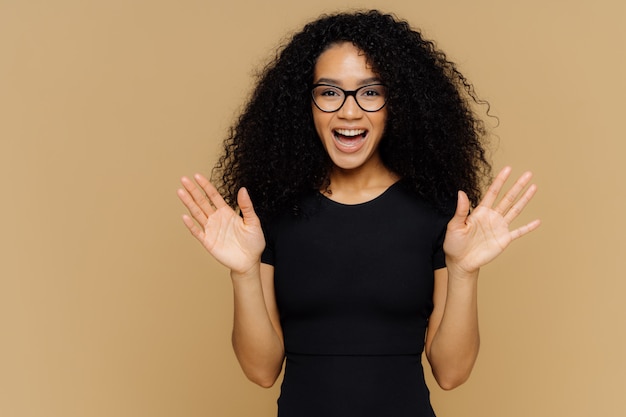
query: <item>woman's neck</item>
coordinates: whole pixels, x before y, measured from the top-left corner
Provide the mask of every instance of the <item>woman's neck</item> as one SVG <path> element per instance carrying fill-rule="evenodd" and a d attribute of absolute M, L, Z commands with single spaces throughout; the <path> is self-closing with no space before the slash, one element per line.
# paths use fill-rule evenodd
<path fill-rule="evenodd" d="M 321 191 L 325 196 L 334 201 L 347 204 L 357 204 L 372 200 L 380 195 L 384 192 L 392 185 L 399 180 L 399 176 L 392 172 L 387 168 L 381 164 L 375 169 L 368 169 L 367 171 L 357 170 L 343 170 L 333 166 L 330 175 L 330 183 L 328 187 Z"/>

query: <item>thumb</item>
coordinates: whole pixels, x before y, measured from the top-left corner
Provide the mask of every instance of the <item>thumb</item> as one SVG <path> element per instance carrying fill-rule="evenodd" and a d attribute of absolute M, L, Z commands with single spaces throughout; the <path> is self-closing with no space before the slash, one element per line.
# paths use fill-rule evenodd
<path fill-rule="evenodd" d="M 454 216 L 451 220 L 450 223 L 461 225 L 465 224 L 465 222 L 469 214 L 470 207 L 470 203 L 469 199 L 467 195 L 464 191 L 458 191 L 457 204 Z"/>
<path fill-rule="evenodd" d="M 244 186 L 238 192 L 237 198 L 237 202 L 243 216 L 244 224 L 258 223 L 259 221 L 254 209 L 251 199 L 247 190 Z"/>

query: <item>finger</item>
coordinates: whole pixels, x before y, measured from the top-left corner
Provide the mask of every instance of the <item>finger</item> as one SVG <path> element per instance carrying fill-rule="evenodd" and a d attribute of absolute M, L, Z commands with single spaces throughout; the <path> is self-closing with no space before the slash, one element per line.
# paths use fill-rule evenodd
<path fill-rule="evenodd" d="M 514 184 L 504 196 L 500 202 L 496 205 L 495 211 L 503 215 L 513 206 L 514 206 L 520 194 L 528 184 L 532 178 L 532 172 L 525 172 L 520 176 Z"/>
<path fill-rule="evenodd" d="M 185 225 L 191 233 L 195 238 L 202 242 L 205 238 L 205 234 L 203 230 L 188 216 L 183 214 L 182 219 Z"/>
<path fill-rule="evenodd" d="M 185 189 L 178 189 L 177 194 L 179 198 L 187 208 L 189 212 L 196 221 L 201 224 L 205 224 L 208 218 L 204 210 L 200 208 L 194 199 L 189 192 Z"/>
<path fill-rule="evenodd" d="M 467 219 L 470 208 L 470 201 L 465 192 L 459 190 L 457 198 L 457 205 L 454 216 L 449 222 L 449 226 L 455 227 L 464 227 Z"/>
<path fill-rule="evenodd" d="M 198 195 L 195 199 L 191 193 L 198 193 L 197 188 L 189 178 L 183 178 L 181 181 L 184 187 L 177 190 L 178 196 L 194 219 L 201 224 L 205 224 L 209 214 L 213 211 L 213 207 L 206 207 L 206 203 L 210 206 L 206 200 L 206 197 L 204 198 L 205 202 L 205 208 L 201 207 L 196 199 L 202 199 Z"/>
<path fill-rule="evenodd" d="M 514 240 L 519 238 L 535 230 L 541 225 L 541 221 L 537 219 L 527 224 L 512 231 L 511 232 L 511 238 Z"/>
<path fill-rule="evenodd" d="M 203 189 L 198 187 L 193 181 L 186 177 L 183 177 L 181 180 L 185 188 L 192 197 L 198 206 L 204 213 L 207 217 L 212 214 L 215 210 L 211 204 L 209 199 Z M 196 178 L 196 183 L 198 178 L 205 178 L 197 174 L 193 177 Z M 199 183 L 198 181 L 198 185 L 203 186 Z"/>
<path fill-rule="evenodd" d="M 511 172 L 511 167 L 507 166 L 502 169 L 489 187 L 485 195 L 480 204 L 480 205 L 485 206 L 491 208 L 497 199 L 503 186 L 507 180 Z"/>
<path fill-rule="evenodd" d="M 534 196 L 537 190 L 537 186 L 533 183 L 526 191 L 519 200 L 514 203 L 506 213 L 504 217 L 505 221 L 510 224 L 524 209 L 528 204 Z"/>
<path fill-rule="evenodd" d="M 221 195 L 213 184 L 205 177 L 200 174 L 195 174 L 194 178 L 196 181 L 202 188 L 208 197 L 210 201 L 215 207 L 217 209 L 227 206 L 227 204 Z"/>
<path fill-rule="evenodd" d="M 244 223 L 249 225 L 252 224 L 259 224 L 260 222 L 256 214 L 250 197 L 248 192 L 246 188 L 242 187 L 239 191 L 237 196 L 238 202 L 239 207 L 243 216 Z"/>

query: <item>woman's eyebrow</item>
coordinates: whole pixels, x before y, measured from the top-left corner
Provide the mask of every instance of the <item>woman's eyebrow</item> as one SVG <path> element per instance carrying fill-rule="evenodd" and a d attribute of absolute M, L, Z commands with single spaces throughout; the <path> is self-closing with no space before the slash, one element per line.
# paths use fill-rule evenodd
<path fill-rule="evenodd" d="M 357 85 L 361 86 L 370 84 L 375 83 L 380 83 L 381 79 L 378 77 L 371 77 L 358 81 Z M 335 79 L 327 78 L 319 78 L 316 82 L 316 83 L 330 84 L 334 85 L 341 86 L 341 81 Z"/>

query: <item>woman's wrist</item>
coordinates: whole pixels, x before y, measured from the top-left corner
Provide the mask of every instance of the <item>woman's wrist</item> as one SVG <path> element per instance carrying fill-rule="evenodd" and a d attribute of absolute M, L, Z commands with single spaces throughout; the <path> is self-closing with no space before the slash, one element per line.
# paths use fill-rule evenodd
<path fill-rule="evenodd" d="M 248 267 L 241 270 L 232 270 L 231 268 L 230 275 L 232 280 L 238 282 L 243 282 L 251 280 L 258 280 L 260 277 L 260 260 Z"/>
<path fill-rule="evenodd" d="M 446 258 L 446 268 L 447 266 L 449 280 L 476 280 L 479 274 L 480 268 L 471 269 L 467 269 L 456 263 Z"/>

